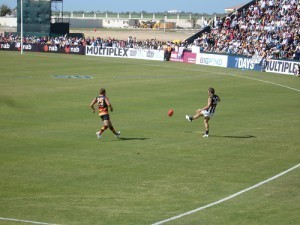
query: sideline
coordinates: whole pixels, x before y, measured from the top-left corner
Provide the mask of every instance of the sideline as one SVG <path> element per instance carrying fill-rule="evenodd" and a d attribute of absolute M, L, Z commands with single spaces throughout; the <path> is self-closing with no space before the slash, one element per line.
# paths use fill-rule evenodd
<path fill-rule="evenodd" d="M 248 188 L 242 190 L 236 193 L 224 198 L 217 201 L 198 208 L 184 213 L 158 222 L 151 224 L 154 225 L 158 225 L 166 223 L 170 221 L 175 220 L 188 215 L 192 214 L 210 207 L 221 203 L 236 197 L 246 192 L 256 188 L 267 183 L 280 177 L 296 169 L 300 166 L 300 164 L 298 164 L 293 167 L 268 179 L 254 185 Z"/>

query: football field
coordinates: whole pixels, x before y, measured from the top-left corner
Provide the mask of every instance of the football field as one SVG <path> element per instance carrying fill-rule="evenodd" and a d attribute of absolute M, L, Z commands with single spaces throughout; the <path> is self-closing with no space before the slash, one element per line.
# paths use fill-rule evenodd
<path fill-rule="evenodd" d="M 113 58 L 52 54 L 6 52 L 0 50 L 0 225 L 35 224 L 88 225 L 149 225 L 153 224 L 188 225 L 296 225 L 300 223 L 300 181 L 299 177 L 300 147 L 300 79 L 287 75 L 177 63 Z M 122 134 L 118 140 L 108 129 L 103 135 L 99 141 L 95 134 L 103 125 L 97 114 L 93 114 L 89 105 L 98 94 L 100 88 L 104 88 L 115 110 L 110 114 L 113 125 Z M 185 114 L 194 114 L 195 110 L 207 104 L 207 91 L 208 87 L 214 87 L 221 100 L 210 123 L 210 138 L 203 138 L 204 125 L 202 119 L 189 122 L 185 119 Z M 167 115 L 169 109 L 175 110 L 172 118 Z M 217 203 L 208 208 L 210 203 Z M 289 171 L 279 176 L 283 171 Z"/>

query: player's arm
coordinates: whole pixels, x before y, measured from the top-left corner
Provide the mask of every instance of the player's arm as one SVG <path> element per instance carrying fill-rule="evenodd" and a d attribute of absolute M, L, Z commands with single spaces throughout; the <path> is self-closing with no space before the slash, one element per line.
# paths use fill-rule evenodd
<path fill-rule="evenodd" d="M 92 112 L 95 113 L 95 110 L 94 105 L 95 105 L 97 101 L 96 97 L 95 100 L 94 98 L 90 105 L 91 109 L 92 107 Z"/>
<path fill-rule="evenodd" d="M 201 111 L 209 109 L 212 104 L 212 99 L 210 98 L 208 98 L 208 102 L 206 106 L 205 107 L 201 109 Z"/>
<path fill-rule="evenodd" d="M 108 98 L 105 98 L 105 101 L 107 105 L 110 109 L 111 113 L 113 110 L 113 108 Z"/>

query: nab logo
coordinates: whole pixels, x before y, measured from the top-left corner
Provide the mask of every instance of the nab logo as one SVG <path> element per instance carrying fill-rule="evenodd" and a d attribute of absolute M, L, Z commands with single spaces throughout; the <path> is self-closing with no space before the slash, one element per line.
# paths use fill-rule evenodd
<path fill-rule="evenodd" d="M 57 46 L 49 46 L 49 51 L 53 52 L 57 52 L 58 50 Z"/>
<path fill-rule="evenodd" d="M 80 48 L 78 47 L 70 47 L 70 52 L 75 53 L 79 53 L 80 52 Z"/>
<path fill-rule="evenodd" d="M 11 46 L 7 43 L 3 44 L 0 44 L 0 48 L 3 49 L 9 49 L 10 47 Z"/>

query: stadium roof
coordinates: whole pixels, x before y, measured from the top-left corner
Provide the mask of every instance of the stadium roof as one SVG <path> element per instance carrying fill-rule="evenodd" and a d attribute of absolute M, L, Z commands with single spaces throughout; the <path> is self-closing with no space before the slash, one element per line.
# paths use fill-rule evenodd
<path fill-rule="evenodd" d="M 244 5 L 235 5 L 237 6 L 233 6 L 231 7 L 225 8 L 225 13 L 230 13 L 234 11 L 236 9 L 238 9 Z"/>

